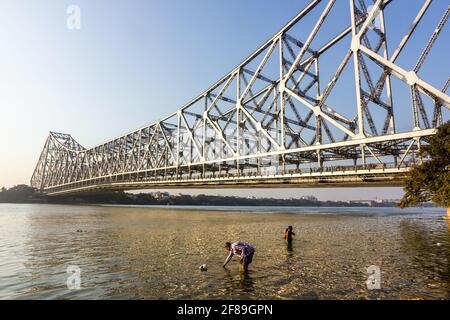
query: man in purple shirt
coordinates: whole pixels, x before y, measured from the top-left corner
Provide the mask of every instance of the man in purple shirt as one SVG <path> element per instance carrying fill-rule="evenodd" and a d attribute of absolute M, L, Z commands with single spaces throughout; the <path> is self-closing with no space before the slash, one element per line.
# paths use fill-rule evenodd
<path fill-rule="evenodd" d="M 230 261 L 234 254 L 240 256 L 240 268 L 245 272 L 249 271 L 248 270 L 248 266 L 252 261 L 253 256 L 255 251 L 253 247 L 250 245 L 244 242 L 239 241 L 234 243 L 226 242 L 225 247 L 229 254 L 224 263 L 223 266 L 225 268 L 229 261 Z"/>

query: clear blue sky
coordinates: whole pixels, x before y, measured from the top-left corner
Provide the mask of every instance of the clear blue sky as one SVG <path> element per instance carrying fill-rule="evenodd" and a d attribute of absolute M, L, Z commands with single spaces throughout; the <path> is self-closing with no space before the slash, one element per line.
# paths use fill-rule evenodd
<path fill-rule="evenodd" d="M 107 0 L 0 0 L 0 7 L 0 185 L 10 186 L 21 183 L 28 183 L 49 130 L 70 133 L 83 145 L 89 147 L 152 122 L 174 111 L 216 81 L 272 35 L 310 1 L 304 0 L 263 1 L 259 0 L 141 0 L 129 1 Z M 291 189 L 255 191 L 257 195 L 279 196 L 313 194 L 323 199 L 374 198 L 375 193 L 389 199 L 401 196 L 400 188 L 378 189 L 341 189 L 337 190 Z M 72 31 L 66 28 L 67 8 L 71 3 L 81 7 L 82 30 Z M 449 73 L 446 57 L 438 54 L 429 67 L 428 75 L 437 65 L 442 67 L 433 77 L 439 87 Z M 436 24 L 436 18 L 427 18 L 424 22 L 428 28 L 418 43 L 422 48 Z M 405 16 L 412 19 L 423 1 L 408 1 Z M 441 13 L 449 2 L 444 0 L 437 0 L 431 9 Z M 253 196 L 255 190 L 243 191 L 225 191 Z M 440 42 L 448 45 L 448 36 Z M 342 25 L 340 20 L 334 17 L 336 24 Z M 393 42 L 399 42 L 401 34 Z"/>

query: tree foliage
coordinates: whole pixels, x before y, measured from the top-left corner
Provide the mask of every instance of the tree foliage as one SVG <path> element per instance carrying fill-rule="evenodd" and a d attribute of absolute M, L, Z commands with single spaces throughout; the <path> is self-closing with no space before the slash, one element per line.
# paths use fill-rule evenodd
<path fill-rule="evenodd" d="M 416 205 L 425 202 L 431 201 L 441 206 L 448 208 L 450 207 L 450 121 L 440 127 L 435 135 L 430 138 L 429 144 L 422 147 L 421 152 L 421 156 L 426 160 L 417 167 L 410 171 L 404 187 L 405 194 L 400 203 L 400 207 L 406 207 Z"/>
<path fill-rule="evenodd" d="M 31 201 L 34 196 L 35 196 L 35 192 L 34 188 L 31 187 L 26 185 L 20 184 L 22 185 L 17 185 L 9 189 L 7 189 L 4 187 L 1 188 L 0 197 L 0 203 L 4 202 L 17 203 L 23 203 Z"/>

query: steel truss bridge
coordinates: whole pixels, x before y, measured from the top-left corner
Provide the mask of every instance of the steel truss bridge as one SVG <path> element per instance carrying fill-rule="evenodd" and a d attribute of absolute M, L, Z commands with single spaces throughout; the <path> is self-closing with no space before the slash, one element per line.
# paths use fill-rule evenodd
<path fill-rule="evenodd" d="M 71 135 L 53 132 L 49 134 L 31 179 L 31 185 L 49 195 L 56 195 L 99 190 L 120 190 L 154 188 L 302 186 L 306 187 L 368 185 L 399 185 L 408 171 L 423 160 L 417 153 L 435 132 L 437 127 L 447 121 L 450 99 L 446 92 L 450 83 L 448 76 L 448 60 L 434 62 L 432 72 L 420 72 L 441 38 L 450 10 L 448 5 L 437 13 L 432 8 L 446 1 L 354 0 L 313 0 L 279 31 L 235 68 L 197 97 L 172 114 L 150 125 L 89 149 L 76 142 Z M 437 63 L 447 73 L 440 84 L 434 78 Z M 395 6 L 402 4 L 417 9 L 410 17 Z M 426 19 L 433 24 L 431 31 L 420 29 Z M 406 28 L 397 27 L 387 30 L 389 25 L 395 25 L 405 22 Z M 448 38 L 443 48 L 448 52 Z M 401 59 L 406 54 L 409 62 Z M 419 35 L 420 40 L 410 40 Z"/>

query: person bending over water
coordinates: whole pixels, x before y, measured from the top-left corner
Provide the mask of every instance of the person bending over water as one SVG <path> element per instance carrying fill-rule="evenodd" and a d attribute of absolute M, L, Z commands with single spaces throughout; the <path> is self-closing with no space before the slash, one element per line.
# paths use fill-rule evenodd
<path fill-rule="evenodd" d="M 291 226 L 287 226 L 289 227 L 285 229 L 284 233 L 284 237 L 286 244 L 292 244 L 293 239 L 292 236 L 296 234 L 293 231 L 293 227 Z"/>
<path fill-rule="evenodd" d="M 240 267 L 241 271 L 248 272 L 248 266 L 252 261 L 255 250 L 252 246 L 244 242 L 239 241 L 232 244 L 230 242 L 226 242 L 225 247 L 229 254 L 224 263 L 223 266 L 225 268 L 229 261 L 230 261 L 234 254 L 240 256 Z"/>

